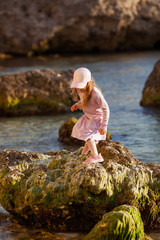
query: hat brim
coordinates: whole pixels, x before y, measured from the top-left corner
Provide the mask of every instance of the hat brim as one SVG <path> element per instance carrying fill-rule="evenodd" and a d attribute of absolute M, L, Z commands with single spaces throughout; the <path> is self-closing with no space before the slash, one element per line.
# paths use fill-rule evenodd
<path fill-rule="evenodd" d="M 86 86 L 87 82 L 82 83 L 72 82 L 71 86 L 69 87 L 74 88 L 78 88 L 82 89 Z"/>

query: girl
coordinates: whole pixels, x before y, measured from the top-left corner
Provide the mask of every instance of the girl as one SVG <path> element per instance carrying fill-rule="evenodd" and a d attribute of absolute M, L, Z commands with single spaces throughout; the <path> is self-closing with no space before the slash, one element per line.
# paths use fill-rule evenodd
<path fill-rule="evenodd" d="M 91 154 L 89 158 L 83 162 L 84 164 L 91 163 L 103 162 L 104 160 L 100 154 L 98 154 L 96 144 L 98 144 L 99 140 L 106 140 L 106 135 L 109 116 L 109 108 L 101 92 L 97 87 L 91 76 L 91 72 L 86 68 L 78 68 L 74 73 L 73 80 L 71 86 L 73 89 L 73 94 L 76 99 L 77 95 L 77 92 L 81 100 L 75 104 L 71 107 L 71 111 L 74 111 L 78 109 L 82 109 L 85 114 L 80 118 L 73 128 L 71 136 L 78 139 L 85 141 L 85 145 L 83 149 L 82 154 L 86 154 L 91 150 Z"/>

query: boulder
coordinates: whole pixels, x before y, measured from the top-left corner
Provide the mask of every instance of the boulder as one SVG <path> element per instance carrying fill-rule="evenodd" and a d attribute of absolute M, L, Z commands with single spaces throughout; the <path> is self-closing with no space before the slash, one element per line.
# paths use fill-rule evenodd
<path fill-rule="evenodd" d="M 160 30 L 159 26 L 160 22 L 160 4 L 159 0 L 127 0 L 123 1 L 119 0 L 106 1 L 94 0 L 90 1 L 82 0 L 75 1 L 49 0 L 34 0 L 36 1 L 28 0 L 24 1 L 16 0 L 7 0 L 5 1 L 0 1 L 0 19 L 1 25 L 0 34 L 1 38 L 0 45 L 0 52 L 14 54 L 28 54 L 29 56 L 35 53 L 66 52 L 86 52 L 109 51 L 135 49 L 143 49 L 160 48 Z"/>
<path fill-rule="evenodd" d="M 63 71 L 56 70 L 52 69 L 46 69 L 44 70 L 33 70 L 25 72 L 15 73 L 8 74 L 0 76 L 0 116 L 15 116 L 24 115 L 49 114 L 53 114 L 70 110 L 70 106 L 72 103 L 72 99 L 70 87 L 73 75 L 73 70 Z"/>
<path fill-rule="evenodd" d="M 142 93 L 142 98 L 140 103 L 142 106 L 151 107 L 160 107 L 160 60 L 156 62 L 153 69 L 146 82 Z"/>
<path fill-rule="evenodd" d="M 101 218 L 106 213 L 113 210 L 117 206 L 125 204 L 136 206 L 140 210 L 145 226 L 151 227 L 155 227 L 159 226 L 160 178 L 160 166 L 152 164 L 146 166 L 133 156 L 122 144 L 113 142 L 108 140 L 101 143 L 102 155 L 104 158 L 104 163 L 86 164 L 82 163 L 89 155 L 82 155 L 82 147 L 73 152 L 65 150 L 57 152 L 51 152 L 43 154 L 37 153 L 29 153 L 20 151 L 8 150 L 0 152 L 0 203 L 12 216 L 22 223 L 27 223 L 28 221 L 36 227 L 45 227 L 50 230 L 59 231 L 76 231 L 85 230 L 89 231 Z"/>
<path fill-rule="evenodd" d="M 72 129 L 75 124 L 75 123 L 79 120 L 73 117 L 68 119 L 60 126 L 59 132 L 59 136 L 58 140 L 63 143 L 71 145 L 76 144 L 76 145 L 78 144 L 79 146 L 84 145 L 84 141 L 79 140 L 75 138 L 71 137 Z M 107 130 L 106 139 L 107 140 L 112 138 L 110 133 Z"/>
<path fill-rule="evenodd" d="M 123 240 L 125 239 L 130 240 L 135 239 L 140 240 L 144 240 L 146 239 L 144 233 L 144 228 L 140 213 L 136 207 L 128 205 L 122 205 L 113 209 L 111 212 L 107 213 L 103 216 L 101 221 L 99 221 L 91 231 L 85 238 L 85 240 L 98 240 L 102 239 L 111 240 L 109 239 L 116 240 Z"/>

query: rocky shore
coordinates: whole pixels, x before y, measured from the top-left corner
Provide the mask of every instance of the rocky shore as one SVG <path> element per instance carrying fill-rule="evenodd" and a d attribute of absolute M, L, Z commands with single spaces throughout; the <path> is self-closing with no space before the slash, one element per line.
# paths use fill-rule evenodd
<path fill-rule="evenodd" d="M 160 48 L 160 30 L 159 26 L 160 22 L 160 4 L 159 0 L 131 0 L 119 1 L 121 0 L 106 1 L 94 0 L 87 2 L 83 0 L 73 2 L 69 1 L 45 0 L 38 1 L 38 0 L 33 1 L 29 0 L 25 1 L 15 0 L 16 1 L 7 0 L 0 2 L 0 19 L 1 25 L 0 34 L 1 38 L 0 45 L 0 52 L 16 55 L 19 54 L 30 56 L 34 54 L 56 52 L 62 53 L 69 52 L 98 52 L 137 49 L 149 49 Z"/>
<path fill-rule="evenodd" d="M 10 150 L 0 151 L 0 202 L 4 208 L 9 212 L 11 217 L 23 224 L 31 224 L 38 228 L 43 227 L 50 231 L 83 231 L 90 232 L 86 235 L 85 240 L 96 240 L 95 236 L 98 236 L 97 240 L 102 236 L 112 239 L 119 237 L 120 240 L 129 239 L 149 239 L 144 233 L 144 229 L 155 229 L 160 227 L 160 165 L 152 163 L 143 163 L 133 156 L 131 152 L 119 142 L 113 142 L 109 133 L 105 141 L 101 141 L 98 145 L 98 151 L 101 152 L 104 159 L 104 163 L 91 164 L 85 165 L 82 163 L 88 156 L 82 155 L 82 147 L 73 152 L 67 150 L 48 152 L 42 154 L 35 152 L 29 152 Z M 73 70 L 65 71 L 48 69 L 44 70 L 35 70 L 23 73 L 8 74 L 0 77 L 0 98 L 1 116 L 13 116 L 49 113 L 65 112 L 69 109 L 72 102 L 69 87 L 73 74 Z M 146 83 L 147 97 L 153 94 L 159 93 L 159 60 L 155 65 L 154 69 Z M 59 139 L 67 143 L 73 143 L 73 139 L 69 138 L 71 130 L 77 119 L 69 119 L 60 129 L 60 134 Z M 152 104 L 148 106 L 159 106 L 159 101 L 154 100 L 155 105 Z M 74 144 L 80 144 L 78 141 Z M 149 88 L 151 91 L 148 95 Z M 124 230 L 126 225 L 127 231 Z"/>
<path fill-rule="evenodd" d="M 26 72 L 15 73 L 7 74 L 0 76 L 0 116 L 17 116 L 28 115 L 49 114 L 53 114 L 68 111 L 73 101 L 71 96 L 70 85 L 72 80 L 73 74 L 73 70 L 63 71 L 52 69 L 47 69 L 43 70 L 33 70 Z"/>
<path fill-rule="evenodd" d="M 160 193 L 160 165 L 151 163 L 145 164 L 141 162 L 132 155 L 129 150 L 120 143 L 107 140 L 100 143 L 98 149 L 102 154 L 105 160 L 103 164 L 98 163 L 85 165 L 81 163 L 88 157 L 81 154 L 82 148 L 72 152 L 65 150 L 58 152 L 51 152 L 43 154 L 9 150 L 0 152 L 0 202 L 5 209 L 15 218 L 22 223 L 26 224 L 28 222 L 37 227 L 45 227 L 50 230 L 66 231 L 90 231 L 97 222 L 101 219 L 103 215 L 111 211 L 116 207 L 125 204 L 139 208 L 145 228 L 155 228 L 159 226 L 160 220 L 159 211 Z"/>

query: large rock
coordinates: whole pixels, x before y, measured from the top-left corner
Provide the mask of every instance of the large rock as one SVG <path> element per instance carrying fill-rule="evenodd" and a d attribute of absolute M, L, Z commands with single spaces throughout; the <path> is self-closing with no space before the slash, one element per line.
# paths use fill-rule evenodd
<path fill-rule="evenodd" d="M 154 66 L 153 70 L 149 76 L 145 84 L 142 94 L 142 98 L 140 103 L 142 106 L 155 107 L 160 107 L 160 59 L 159 62 L 158 60 Z"/>
<path fill-rule="evenodd" d="M 89 156 L 81 155 L 82 147 L 74 152 L 63 150 L 59 152 L 51 152 L 47 154 L 31 153 L 10 150 L 0 152 L 0 202 L 5 209 L 21 222 L 29 222 L 35 226 L 40 227 L 46 227 L 51 230 L 61 231 L 70 230 L 91 230 L 95 223 L 99 221 L 104 214 L 119 205 L 126 204 L 137 206 L 141 213 L 145 225 L 155 227 L 159 224 L 160 180 L 160 166 L 152 164 L 145 166 L 139 161 L 124 147 L 120 143 L 108 142 L 101 143 L 102 154 L 105 160 L 103 164 L 98 163 L 85 165 L 82 162 Z"/>
<path fill-rule="evenodd" d="M 127 0 L 123 1 L 119 0 L 106 1 L 96 0 L 89 1 L 83 0 L 74 1 L 50 0 L 34 0 L 36 1 L 28 0 L 24 1 L 18 0 L 7 0 L 5 1 L 0 1 L 0 20 L 1 24 L 0 33 L 0 52 L 16 54 L 26 54 L 30 55 L 34 53 L 51 52 L 49 51 L 56 52 L 109 51 L 113 51 L 118 49 L 123 50 L 132 48 L 143 49 L 148 49 L 156 47 L 160 48 L 160 30 L 159 26 L 160 22 L 160 4 L 159 0 Z"/>
<path fill-rule="evenodd" d="M 123 239 L 132 240 L 136 240 L 134 239 L 141 240 L 145 240 L 144 229 L 143 223 L 141 218 L 140 213 L 137 208 L 129 205 L 123 205 L 114 209 L 110 212 L 105 214 L 103 217 L 101 221 L 99 221 L 89 234 L 85 237 L 85 240 L 98 240 L 102 239 L 111 240 L 109 239 L 116 240 L 125 240 Z"/>
<path fill-rule="evenodd" d="M 0 116 L 11 116 L 41 114 L 48 113 L 52 114 L 69 110 L 72 103 L 72 99 L 71 95 L 70 86 L 73 75 L 73 70 L 63 71 L 48 69 L 44 70 L 32 70 L 27 72 L 13 73 L 0 76 Z"/>

